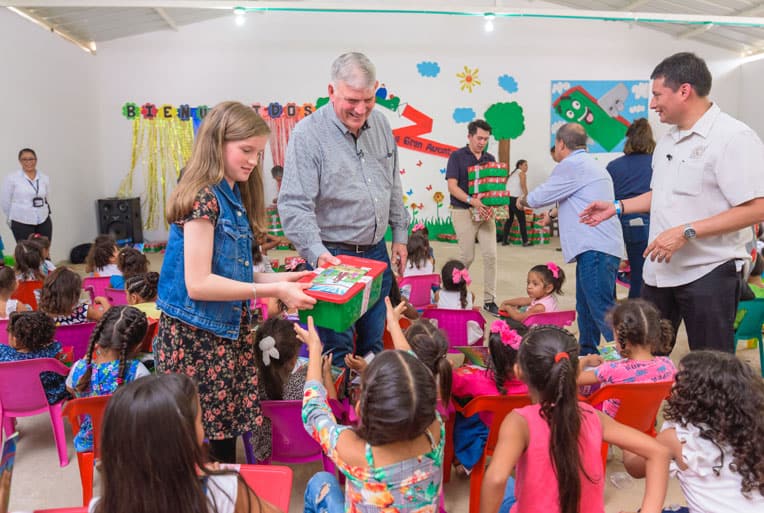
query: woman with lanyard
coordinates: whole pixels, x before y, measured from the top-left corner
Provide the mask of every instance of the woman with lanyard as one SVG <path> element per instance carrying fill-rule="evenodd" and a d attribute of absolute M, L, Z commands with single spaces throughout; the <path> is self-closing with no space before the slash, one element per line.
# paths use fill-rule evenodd
<path fill-rule="evenodd" d="M 36 167 L 37 161 L 36 153 L 31 148 L 24 148 L 19 153 L 19 161 L 21 165 L 21 169 L 7 177 L 3 185 L 0 195 L 0 204 L 16 241 L 26 240 L 32 233 L 38 233 L 52 240 L 52 225 L 48 200 L 50 181 L 48 176 L 38 171 Z"/>

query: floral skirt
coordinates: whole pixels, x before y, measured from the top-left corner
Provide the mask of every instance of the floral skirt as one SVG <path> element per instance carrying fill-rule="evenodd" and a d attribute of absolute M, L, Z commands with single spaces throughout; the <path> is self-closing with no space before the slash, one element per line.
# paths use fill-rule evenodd
<path fill-rule="evenodd" d="M 202 421 L 206 437 L 211 440 L 234 438 L 252 430 L 264 422 L 258 398 L 258 378 L 252 339 L 247 322 L 243 318 L 239 338 L 235 340 L 219 337 L 210 332 L 192 326 L 162 313 L 157 336 L 154 342 L 154 354 L 157 372 L 186 374 L 197 382 L 202 412 Z"/>

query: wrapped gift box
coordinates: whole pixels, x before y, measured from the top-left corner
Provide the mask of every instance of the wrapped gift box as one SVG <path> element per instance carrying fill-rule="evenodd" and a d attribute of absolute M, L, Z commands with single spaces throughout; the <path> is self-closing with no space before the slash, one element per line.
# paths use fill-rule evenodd
<path fill-rule="evenodd" d="M 528 239 L 533 245 L 550 244 L 550 234 L 549 227 L 540 225 L 541 214 L 535 214 L 532 210 L 526 209 L 525 211 L 526 227 Z M 517 221 L 512 224 L 509 236 L 509 244 L 518 245 L 522 244 L 522 239 L 520 234 L 518 222 Z M 497 227 L 497 231 L 503 228 Z"/>
<path fill-rule="evenodd" d="M 383 262 L 344 255 L 336 255 L 341 263 L 337 265 L 328 265 L 315 269 L 314 274 L 303 277 L 302 282 L 313 282 L 313 286 L 306 290 L 306 294 L 318 299 L 312 310 L 299 310 L 300 322 L 307 322 L 308 316 L 313 316 L 316 325 L 339 332 L 345 331 L 380 299 L 382 276 L 387 265 Z"/>
<path fill-rule="evenodd" d="M 487 164 L 472 166 L 468 168 L 468 186 L 470 194 L 480 199 L 485 206 L 500 206 L 509 204 L 509 191 L 505 190 L 509 172 L 506 164 L 497 162 L 492 162 Z"/>

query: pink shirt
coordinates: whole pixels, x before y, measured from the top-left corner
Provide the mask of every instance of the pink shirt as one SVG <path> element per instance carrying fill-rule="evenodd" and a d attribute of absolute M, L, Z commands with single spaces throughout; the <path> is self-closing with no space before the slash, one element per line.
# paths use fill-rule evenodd
<path fill-rule="evenodd" d="M 484 395 L 491 396 L 496 396 L 500 394 L 496 386 L 492 372 L 484 368 L 472 365 L 467 365 L 454 369 L 452 376 L 452 395 L 455 397 L 475 397 Z M 526 384 L 519 380 L 513 378 L 505 381 L 504 386 L 508 395 L 523 395 L 528 394 L 528 389 Z M 486 412 L 479 414 L 481 420 L 488 426 L 490 426 L 493 418 L 493 414 Z"/>
<path fill-rule="evenodd" d="M 529 309 L 537 304 L 544 306 L 546 312 L 552 312 L 557 311 L 558 307 L 557 299 L 554 294 L 550 294 L 539 299 L 533 299 L 530 304 L 528 308 Z"/>
<path fill-rule="evenodd" d="M 540 415 L 540 405 L 535 404 L 514 410 L 524 418 L 528 425 L 529 435 L 528 446 L 519 459 L 516 468 L 516 483 L 515 492 L 517 500 L 510 511 L 514 513 L 538 512 L 553 513 L 560 512 L 558 488 L 557 480 L 549 451 L 550 441 L 550 427 Z M 604 479 L 601 454 L 602 434 L 602 427 L 596 412 L 592 407 L 584 403 L 579 403 L 582 415 L 579 442 L 581 463 L 585 472 L 580 472 L 581 496 L 578 513 L 604 513 Z"/>
<path fill-rule="evenodd" d="M 640 383 L 672 381 L 676 372 L 675 364 L 667 357 L 661 356 L 648 360 L 640 360 L 624 359 L 606 362 L 592 370 L 602 385 L 626 383 Z M 619 400 L 608 400 L 603 403 L 603 412 L 614 418 L 620 404 Z"/>

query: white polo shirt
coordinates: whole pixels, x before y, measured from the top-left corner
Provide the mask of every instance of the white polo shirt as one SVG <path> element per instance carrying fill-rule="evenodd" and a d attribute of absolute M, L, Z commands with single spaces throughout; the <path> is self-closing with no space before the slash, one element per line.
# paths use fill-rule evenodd
<path fill-rule="evenodd" d="M 674 127 L 658 142 L 653 154 L 652 197 L 649 242 L 653 241 L 658 235 L 669 228 L 695 222 L 713 216 L 758 197 L 764 197 L 764 146 L 758 136 L 750 127 L 722 112 L 715 103 L 687 132 Z M 684 285 L 704 276 L 721 264 L 732 259 L 751 259 L 745 247 L 751 240 L 751 230 L 747 227 L 734 232 L 691 240 L 673 255 L 669 263 L 646 260 L 643 273 L 644 282 L 651 286 L 668 287 Z"/>
<path fill-rule="evenodd" d="M 29 225 L 40 225 L 48 218 L 49 210 L 47 202 L 50 185 L 49 177 L 38 171 L 34 180 L 30 180 L 23 171 L 18 170 L 6 177 L 0 195 L 0 205 L 9 223 L 13 221 Z M 39 207 L 34 206 L 33 201 L 36 196 L 42 198 L 46 201 Z"/>

